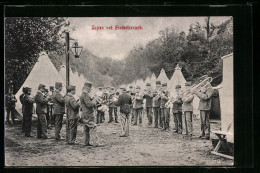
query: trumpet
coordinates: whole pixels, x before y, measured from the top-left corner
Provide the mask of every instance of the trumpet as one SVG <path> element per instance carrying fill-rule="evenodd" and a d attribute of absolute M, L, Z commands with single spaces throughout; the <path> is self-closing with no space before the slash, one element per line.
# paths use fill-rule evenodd
<path fill-rule="evenodd" d="M 179 95 L 182 99 L 184 101 L 190 98 L 195 92 L 200 90 L 204 87 L 209 83 L 212 82 L 212 78 L 207 76 L 208 75 L 205 75 L 201 77 L 203 79 L 198 81 L 200 81 L 200 82 L 196 84 L 195 84 L 188 89 L 180 93 Z"/>

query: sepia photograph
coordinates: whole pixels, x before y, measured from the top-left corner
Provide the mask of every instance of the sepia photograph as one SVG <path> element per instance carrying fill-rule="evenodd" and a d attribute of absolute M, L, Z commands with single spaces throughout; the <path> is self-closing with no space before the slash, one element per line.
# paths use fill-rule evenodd
<path fill-rule="evenodd" d="M 234 119 L 233 40 L 233 16 L 203 16 L 197 17 L 188 16 L 184 17 L 4 17 L 5 83 L 5 132 L 4 136 L 5 148 L 5 167 L 66 166 L 102 167 L 108 166 L 234 166 Z"/>

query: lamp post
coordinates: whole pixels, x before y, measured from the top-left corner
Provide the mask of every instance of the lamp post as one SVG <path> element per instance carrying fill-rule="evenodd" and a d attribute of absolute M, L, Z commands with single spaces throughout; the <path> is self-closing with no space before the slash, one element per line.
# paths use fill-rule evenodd
<path fill-rule="evenodd" d="M 66 86 L 69 86 L 70 84 L 70 77 L 69 60 L 70 44 L 70 40 L 75 40 L 75 39 L 70 38 L 69 34 L 70 33 L 66 31 L 65 34 L 66 49 L 65 54 L 66 52 Z M 83 48 L 82 46 L 78 46 L 78 42 L 76 41 L 75 42 L 73 45 L 71 50 L 75 58 L 79 58 L 79 57 L 81 53 Z M 67 89 L 66 91 L 68 92 Z"/>

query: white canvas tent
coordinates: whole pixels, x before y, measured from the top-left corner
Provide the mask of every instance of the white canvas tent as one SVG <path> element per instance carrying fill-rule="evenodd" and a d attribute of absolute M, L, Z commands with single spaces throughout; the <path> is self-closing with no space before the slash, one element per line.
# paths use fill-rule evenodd
<path fill-rule="evenodd" d="M 151 84 L 153 89 L 155 89 L 156 83 L 156 77 L 154 73 L 153 73 L 151 77 Z"/>
<path fill-rule="evenodd" d="M 21 111 L 22 106 L 19 100 L 19 96 L 23 93 L 22 92 L 23 87 L 28 87 L 32 88 L 32 96 L 35 96 L 38 90 L 39 83 L 40 84 L 44 84 L 48 90 L 50 86 L 54 86 L 55 84 L 55 82 L 60 82 L 65 86 L 65 82 L 56 69 L 53 64 L 50 60 L 48 56 L 45 52 L 41 52 L 39 57 L 38 60 L 33 68 L 25 81 L 22 86 L 16 94 L 17 95 L 15 95 L 18 100 L 16 107 L 17 112 L 21 115 L 22 113 L 22 109 Z M 64 86 L 62 92 L 64 95 L 66 91 Z"/>
<path fill-rule="evenodd" d="M 165 83 L 167 83 L 168 85 L 169 81 L 169 80 L 166 74 L 164 69 L 162 68 L 160 73 L 157 79 L 159 82 L 160 80 L 162 84 Z"/>
<path fill-rule="evenodd" d="M 180 65 L 178 63 L 177 66 L 176 65 L 175 70 L 168 85 L 168 89 L 172 94 L 175 93 L 175 86 L 177 85 L 181 85 L 182 89 L 184 89 L 186 81 L 181 71 L 182 68 L 178 66 Z"/>
<path fill-rule="evenodd" d="M 145 86 L 147 83 L 151 83 L 151 79 L 148 75 L 147 78 L 145 80 Z"/>
<path fill-rule="evenodd" d="M 229 130 L 228 131 L 233 133 L 233 127 L 234 120 L 233 122 L 234 116 L 234 104 L 233 85 L 233 53 L 230 54 L 225 56 L 221 58 L 223 61 L 223 79 L 221 84 L 219 85 L 222 86 L 217 88 L 221 88 L 219 90 L 220 103 L 221 115 L 221 130 L 226 132 L 229 126 Z"/>

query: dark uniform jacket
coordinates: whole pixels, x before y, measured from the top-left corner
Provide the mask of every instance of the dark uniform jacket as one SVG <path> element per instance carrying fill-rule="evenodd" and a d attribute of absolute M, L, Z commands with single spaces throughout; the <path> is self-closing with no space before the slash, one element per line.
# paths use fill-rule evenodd
<path fill-rule="evenodd" d="M 188 99 L 184 100 L 183 101 L 182 109 L 184 111 L 182 112 L 193 111 L 193 103 L 194 95 L 191 95 Z"/>
<path fill-rule="evenodd" d="M 53 110 L 53 114 L 64 114 L 65 112 L 65 98 L 61 95 L 60 91 L 56 91 L 58 90 L 54 91 L 53 95 L 52 96 L 52 100 L 54 104 L 53 105 L 54 109 Z"/>
<path fill-rule="evenodd" d="M 82 92 L 80 99 L 80 101 L 82 109 L 82 117 L 81 117 L 84 121 L 84 119 L 88 121 L 94 121 L 94 111 L 95 103 L 92 99 L 88 93 Z"/>
<path fill-rule="evenodd" d="M 115 97 L 115 93 L 111 93 L 108 97 L 108 103 L 109 101 L 108 106 L 112 108 L 116 107 L 114 101 L 113 101 L 116 96 Z"/>
<path fill-rule="evenodd" d="M 16 100 L 15 95 L 11 94 L 6 94 L 5 98 L 6 100 L 5 104 L 6 102 L 6 107 L 9 108 L 15 108 L 16 103 L 15 105 L 16 101 L 17 103 L 17 98 Z"/>
<path fill-rule="evenodd" d="M 160 97 L 156 97 L 158 93 L 156 94 L 155 92 L 153 95 L 153 107 L 156 108 L 160 108 L 161 102 L 161 98 Z"/>
<path fill-rule="evenodd" d="M 182 103 L 183 103 L 180 97 L 178 96 L 180 95 L 177 95 L 176 100 L 177 101 L 173 102 L 173 106 L 172 111 L 173 113 L 177 113 L 182 111 Z"/>
<path fill-rule="evenodd" d="M 212 88 L 207 88 L 206 92 L 204 93 L 200 91 L 197 91 L 196 94 L 200 99 L 199 105 L 198 109 L 201 110 L 210 110 L 211 108 L 211 97 L 214 91 L 214 89 Z"/>
<path fill-rule="evenodd" d="M 117 102 L 115 102 L 116 107 L 117 106 L 120 106 L 120 111 L 121 113 L 122 106 L 126 105 L 127 104 L 130 106 L 132 104 L 132 100 L 130 95 L 125 93 L 124 93 L 120 95 Z"/>
<path fill-rule="evenodd" d="M 135 103 L 133 107 L 134 109 L 138 109 L 143 108 L 143 96 L 140 94 L 136 93 L 135 99 Z"/>
<path fill-rule="evenodd" d="M 146 107 L 148 107 L 149 108 L 153 106 L 153 93 L 151 92 L 149 93 L 148 93 L 143 96 L 144 98 L 145 100 L 146 98 Z"/>
<path fill-rule="evenodd" d="M 40 91 L 37 91 L 37 94 L 35 95 L 36 109 L 36 114 L 47 114 L 47 108 L 48 100 L 46 96 Z"/>
<path fill-rule="evenodd" d="M 161 97 L 161 101 L 160 108 L 167 108 L 165 106 L 166 102 L 170 99 L 168 98 L 169 96 L 169 91 L 164 91 L 165 94 L 162 96 Z"/>
<path fill-rule="evenodd" d="M 74 119 L 79 118 L 79 109 L 80 105 L 75 99 L 72 94 L 68 93 L 65 97 L 65 101 L 66 107 L 68 110 L 67 115 L 69 120 L 70 119 Z"/>
<path fill-rule="evenodd" d="M 24 111 L 24 114 L 33 114 L 33 105 L 35 101 L 33 100 L 35 99 L 29 96 L 31 95 L 25 94 L 23 98 L 24 109 L 23 107 Z"/>

